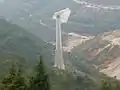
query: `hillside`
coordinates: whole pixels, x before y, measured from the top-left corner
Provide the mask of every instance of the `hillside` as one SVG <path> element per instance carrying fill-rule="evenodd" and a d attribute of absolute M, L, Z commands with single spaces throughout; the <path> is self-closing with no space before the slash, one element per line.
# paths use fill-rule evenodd
<path fill-rule="evenodd" d="M 87 89 L 88 89 L 95 86 L 96 84 L 93 78 L 92 79 L 88 72 L 81 71 L 85 66 L 82 69 L 75 65 L 72 65 L 73 62 L 72 62 L 75 58 L 73 54 L 72 56 L 74 57 L 70 59 L 71 56 L 67 53 L 65 51 L 64 56 L 64 57 L 66 65 L 66 71 L 61 71 L 57 70 L 57 71 L 52 68 L 53 63 L 54 47 L 54 46 L 39 39 L 39 38 L 28 32 L 22 28 L 14 24 L 12 24 L 2 19 L 0 19 L 0 58 L 0 81 L 6 73 L 8 69 L 9 66 L 13 61 L 18 63 L 23 66 L 23 70 L 26 72 L 26 76 L 28 76 L 28 77 L 34 74 L 34 68 L 40 55 L 42 55 L 44 60 L 45 65 L 50 77 L 51 85 L 52 90 L 65 90 L 67 89 L 72 90 L 76 90 L 76 88 L 82 88 L 82 90 L 85 90 L 87 85 Z M 81 62 L 78 63 L 81 64 Z M 78 70 L 76 69 L 79 68 Z"/>
<path fill-rule="evenodd" d="M 21 59 L 19 61 L 24 64 L 25 64 L 27 68 L 28 67 L 34 66 L 37 61 L 38 56 L 42 55 L 46 58 L 44 59 L 49 61 L 46 62 L 49 62 L 51 66 L 52 58 L 52 52 L 51 54 L 53 46 L 48 43 L 45 42 L 39 39 L 39 38 L 28 32 L 22 28 L 16 25 L 12 24 L 9 23 L 2 19 L 0 19 L 0 58 L 1 62 L 0 65 L 2 68 L 0 69 L 3 69 L 5 64 L 11 60 Z M 51 60 L 50 62 L 48 59 L 48 58 Z"/>
<path fill-rule="evenodd" d="M 94 68 L 99 70 L 101 72 L 106 74 L 107 75 L 112 77 L 117 76 L 118 80 L 119 78 L 119 65 L 120 49 L 120 33 L 119 35 L 120 31 L 118 30 L 114 30 L 116 31 L 106 32 L 104 34 L 96 36 L 94 38 L 87 41 L 81 44 L 73 49 L 72 48 L 72 53 L 79 57 L 80 57 L 87 63 L 92 67 L 94 67 Z"/>

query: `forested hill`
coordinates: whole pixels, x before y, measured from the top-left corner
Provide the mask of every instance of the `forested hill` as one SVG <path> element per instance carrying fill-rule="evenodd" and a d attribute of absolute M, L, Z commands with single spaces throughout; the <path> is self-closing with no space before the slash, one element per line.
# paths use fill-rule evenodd
<path fill-rule="evenodd" d="M 39 38 L 28 32 L 22 28 L 16 25 L 10 23 L 2 19 L 0 19 L 0 67 L 2 67 L 1 69 L 0 69 L 1 71 L 4 67 L 1 66 L 3 66 L 11 62 L 11 60 L 19 60 L 16 62 L 20 61 L 22 63 L 28 65 L 26 66 L 31 66 L 35 65 L 35 64 L 37 61 L 38 56 L 42 55 L 44 56 L 46 61 L 48 62 L 50 61 L 51 63 L 52 57 L 52 51 L 51 53 L 53 46 L 43 41 Z"/>
<path fill-rule="evenodd" d="M 77 74 L 72 74 L 72 70 L 71 68 L 69 73 L 67 70 L 62 74 L 58 71 L 57 73 L 53 73 L 54 70 L 52 69 L 54 50 L 54 46 L 48 43 L 43 41 L 37 37 L 18 26 L 6 21 L 2 19 L 0 19 L 0 74 L 0 81 L 1 81 L 3 77 L 6 73 L 6 70 L 8 70 L 10 64 L 11 66 L 12 62 L 16 62 L 22 65 L 23 66 L 23 70 L 27 73 L 25 75 L 26 77 L 30 75 L 30 73 L 33 74 L 34 68 L 38 61 L 37 61 L 40 55 L 44 56 L 43 57 L 43 60 L 45 64 L 45 66 L 49 67 L 48 72 L 50 77 L 50 81 L 52 90 L 64 90 L 68 89 L 71 90 L 75 90 L 76 88 L 76 87 L 85 89 L 85 85 L 89 87 L 94 84 L 92 80 L 88 78 L 84 78 L 84 76 L 82 77 Z M 81 79 L 83 80 L 82 82 L 80 82 L 76 79 Z M 86 83 L 85 81 L 84 83 L 84 80 L 88 82 Z M 81 86 L 80 84 L 81 83 Z"/>

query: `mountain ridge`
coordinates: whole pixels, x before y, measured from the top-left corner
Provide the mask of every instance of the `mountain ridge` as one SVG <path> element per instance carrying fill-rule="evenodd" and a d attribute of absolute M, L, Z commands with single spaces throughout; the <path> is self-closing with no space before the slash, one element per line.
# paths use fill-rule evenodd
<path fill-rule="evenodd" d="M 96 10 L 85 7 L 76 3 L 72 0 L 66 0 L 62 1 L 60 0 L 54 1 L 56 0 L 50 1 L 45 1 L 47 0 L 42 1 L 36 0 L 35 1 L 29 0 L 14 0 L 10 1 L 6 0 L 5 1 L 4 3 L 1 3 L 0 10 L 0 16 L 2 16 L 6 19 L 11 21 L 13 23 L 17 24 L 21 26 L 30 32 L 34 33 L 36 35 L 46 41 L 53 42 L 55 39 L 55 21 L 52 20 L 52 17 L 53 13 L 59 10 L 66 8 L 70 8 L 72 11 L 72 13 L 68 22 L 68 24 L 62 26 L 63 33 L 64 32 L 68 33 L 72 32 L 79 33 L 84 33 L 94 35 L 115 29 L 119 29 L 120 27 L 119 23 L 120 19 L 119 17 L 120 15 L 119 11 L 113 10 L 114 11 L 104 10 L 100 10 L 99 12 Z M 49 33 L 49 35 L 45 37 L 46 33 Z M 10 2 L 12 2 L 16 3 L 15 4 L 13 8 L 13 3 Z M 45 22 L 43 26 L 43 22 L 41 25 L 41 21 Z M 103 5 L 105 1 L 102 1 Z M 93 2 L 97 3 L 93 0 L 92 2 Z M 8 7 L 4 7 L 4 6 L 8 6 Z M 88 0 L 84 0 L 86 1 Z M 8 10 L 9 7 L 9 11 Z"/>

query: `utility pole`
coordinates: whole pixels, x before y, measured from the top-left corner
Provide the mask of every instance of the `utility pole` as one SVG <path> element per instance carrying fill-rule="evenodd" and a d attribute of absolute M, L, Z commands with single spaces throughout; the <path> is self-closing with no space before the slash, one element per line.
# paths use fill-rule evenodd
<path fill-rule="evenodd" d="M 68 18 L 70 15 L 71 12 L 68 7 L 67 9 L 65 9 L 55 13 L 53 16 L 53 19 L 57 20 L 56 21 L 56 45 L 55 56 L 54 67 L 58 67 L 56 68 L 64 70 L 65 68 L 63 56 L 62 42 L 62 35 L 61 31 L 62 33 L 61 28 L 61 24 L 63 23 L 67 23 L 68 19 Z"/>

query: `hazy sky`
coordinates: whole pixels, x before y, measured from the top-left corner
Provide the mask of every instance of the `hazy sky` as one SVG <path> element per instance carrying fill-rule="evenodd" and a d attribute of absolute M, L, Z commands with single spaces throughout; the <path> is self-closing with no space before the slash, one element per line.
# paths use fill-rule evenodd
<path fill-rule="evenodd" d="M 0 0 L 0 2 L 3 2 L 5 0 Z"/>

